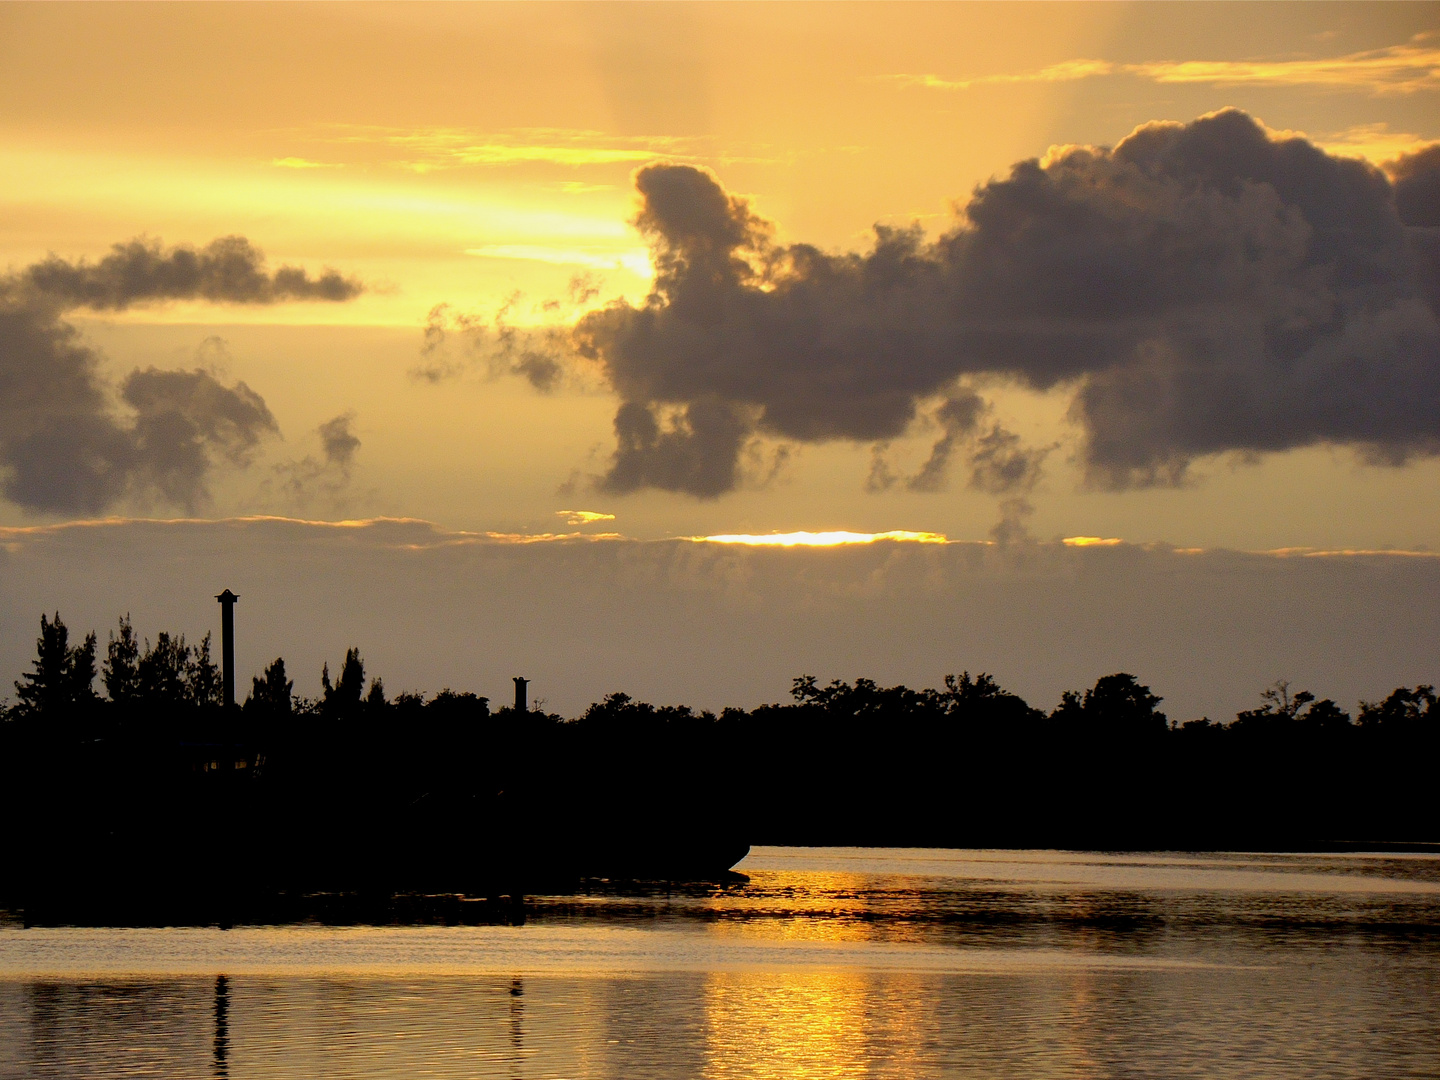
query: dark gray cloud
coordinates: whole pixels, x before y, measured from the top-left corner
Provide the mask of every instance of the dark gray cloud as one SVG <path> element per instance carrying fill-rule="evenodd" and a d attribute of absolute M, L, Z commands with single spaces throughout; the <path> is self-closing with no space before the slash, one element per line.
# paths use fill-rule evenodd
<path fill-rule="evenodd" d="M 347 413 L 335 417 L 319 426 L 316 433 L 320 436 L 326 463 L 335 467 L 348 469 L 352 463 L 355 453 L 361 445 L 361 440 L 350 430 L 355 418 L 353 414 Z"/>
<path fill-rule="evenodd" d="M 558 327 L 521 328 L 512 324 L 511 315 L 522 298 L 516 292 L 491 317 L 459 311 L 447 303 L 435 305 L 428 314 L 418 363 L 409 373 L 413 379 L 434 383 L 461 376 L 472 367 L 479 367 L 491 380 L 509 374 L 525 378 L 535 389 L 545 393 L 555 390 L 565 374 L 564 359 L 570 352 L 565 333 Z M 571 282 L 572 295 L 594 296 L 578 277 Z M 561 306 L 554 300 L 540 304 L 541 311 L 551 312 Z"/>
<path fill-rule="evenodd" d="M 39 512 L 98 513 L 126 497 L 157 498 L 190 511 L 207 498 L 206 478 L 217 459 L 244 466 L 261 438 L 278 430 L 262 398 L 242 382 L 227 386 L 207 370 L 134 370 L 120 383 L 117 403 L 98 373 L 98 357 L 69 326 L 50 313 L 0 300 L 0 494 L 20 507 Z"/>
<path fill-rule="evenodd" d="M 300 459 L 283 462 L 273 467 L 285 499 L 290 506 L 307 509 L 318 502 L 332 510 L 340 510 L 347 501 L 355 455 L 362 443 L 352 430 L 356 415 L 347 411 L 317 426 L 314 433 L 320 440 L 320 456 L 309 454 Z"/>
<path fill-rule="evenodd" d="M 241 468 L 249 463 L 262 437 L 278 433 L 278 426 L 262 398 L 241 381 L 227 387 L 207 370 L 159 370 L 152 368 L 133 371 L 121 384 L 121 398 L 136 414 L 126 433 L 130 454 L 123 463 L 131 493 L 156 493 L 167 503 L 191 510 L 206 497 L 206 478 L 217 456 Z"/>
<path fill-rule="evenodd" d="M 228 303 L 267 304 L 286 301 L 346 301 L 360 294 L 363 285 L 329 268 L 313 279 L 305 269 L 287 265 L 267 273 L 264 255 L 243 236 L 219 237 L 200 250 L 183 244 L 166 250 L 159 241 L 141 238 L 113 245 L 110 253 L 97 262 L 65 260 L 52 256 L 27 268 L 20 277 L 25 286 L 63 306 L 120 310 L 133 304 L 167 300 L 203 300 Z"/>
<path fill-rule="evenodd" d="M 1403 223 L 1410 226 L 1440 227 L 1440 142 L 1426 147 L 1412 154 L 1404 155 L 1388 165 L 1387 170 L 1394 182 L 1396 209 Z"/>
<path fill-rule="evenodd" d="M 1410 227 L 1407 231 L 1411 249 L 1419 266 L 1424 289 L 1432 309 L 1440 312 L 1440 142 L 1388 164 L 1387 169 L 1394 183 L 1396 208 L 1401 220 Z"/>
<path fill-rule="evenodd" d="M 247 466 L 261 440 L 279 430 L 263 399 L 242 382 L 227 384 L 203 366 L 188 370 L 135 369 L 114 387 L 101 376 L 101 358 L 64 316 L 73 308 L 121 309 L 133 304 L 190 298 L 242 303 L 268 303 L 293 299 L 349 299 L 360 287 L 330 271 L 313 280 L 302 270 L 287 267 L 267 276 L 261 255 L 241 237 L 220 239 L 198 252 L 185 246 L 164 251 L 158 244 L 139 240 L 117 246 L 99 263 L 70 263 L 53 257 L 0 279 L 0 495 L 29 511 L 55 513 L 98 513 L 124 499 L 155 500 L 191 511 L 208 499 L 207 477 L 218 463 Z M 199 355 L 202 362 L 214 356 L 214 342 L 205 342 Z"/>
<path fill-rule="evenodd" d="M 735 405 L 711 398 L 692 402 L 662 425 L 653 406 L 639 402 L 624 403 L 614 418 L 617 446 L 610 470 L 600 481 L 601 490 L 616 493 L 629 493 L 647 487 L 711 498 L 736 488 L 739 477 L 739 457 L 751 431 L 751 421 Z"/>
<path fill-rule="evenodd" d="M 985 402 L 976 392 L 969 390 L 951 396 L 936 410 L 934 418 L 943 432 L 932 448 L 930 455 L 917 473 L 905 482 L 910 490 L 926 492 L 941 491 L 945 486 L 951 459 L 967 438 L 973 437 L 986 411 Z"/>
<path fill-rule="evenodd" d="M 1368 163 L 1330 156 L 1304 139 L 1275 137 L 1243 112 L 1228 110 L 1186 124 L 1156 123 L 1140 128 L 1114 148 L 1070 148 L 1014 165 L 1007 176 L 979 186 L 952 230 L 931 243 L 920 230 L 877 227 L 870 251 L 831 254 L 805 244 L 775 245 L 768 225 L 706 170 L 658 163 L 636 173 L 642 207 L 636 222 L 651 246 L 657 275 L 651 296 L 640 307 L 617 301 L 580 319 L 573 336 L 621 397 L 620 442 L 607 483 L 617 490 L 649 485 L 710 496 L 735 485 L 740 452 L 756 435 L 803 442 L 836 439 L 882 442 L 906 433 L 926 401 L 963 394 L 964 379 L 989 376 L 1034 389 L 1069 387 L 1089 482 L 1107 488 L 1180 483 L 1195 458 L 1232 451 L 1254 454 L 1325 443 L 1355 447 L 1369 460 L 1393 463 L 1440 452 L 1440 332 L 1422 232 L 1397 213 L 1397 186 Z M 985 442 L 963 433 L 974 484 L 986 490 L 1012 491 L 1038 468 L 1037 456 L 997 428 Z M 726 436 L 701 443 L 684 423 L 669 441 L 634 422 L 658 408 L 687 411 L 701 402 L 730 418 Z M 963 437 L 959 427 L 945 435 L 913 484 L 937 488 Z M 698 467 L 696 453 L 730 454 L 728 461 Z M 1426 165 L 1396 181 L 1415 192 Z M 646 469 L 634 469 L 635 447 L 643 451 Z"/>

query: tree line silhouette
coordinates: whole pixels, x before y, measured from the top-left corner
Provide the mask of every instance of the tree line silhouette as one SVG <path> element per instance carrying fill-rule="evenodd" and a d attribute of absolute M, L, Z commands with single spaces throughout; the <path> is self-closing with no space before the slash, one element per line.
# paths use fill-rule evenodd
<path fill-rule="evenodd" d="M 796 678 L 789 703 L 713 712 L 647 704 L 615 692 L 571 720 L 537 709 L 498 708 L 474 693 L 388 694 L 352 647 L 315 700 L 296 696 L 282 657 L 254 678 L 242 705 L 225 707 L 208 634 L 195 646 L 168 632 L 141 643 L 127 615 L 110 634 L 102 660 L 94 632 L 75 645 L 58 613 L 41 619 L 36 656 L 0 721 L 0 777 L 7 821 L 18 824 L 20 856 L 1 871 L 0 894 L 57 904 L 74 891 L 122 899 L 405 889 L 516 895 L 590 876 L 697 877 L 724 872 L 753 843 L 872 845 L 1303 849 L 1440 841 L 1440 804 L 1434 795 L 1440 723 L 1433 686 L 1402 687 L 1351 714 L 1334 702 L 1279 682 L 1230 722 L 1169 722 L 1158 696 L 1129 673 L 1110 674 L 1044 712 L 1000 687 L 989 674 L 947 676 L 940 690 Z"/>

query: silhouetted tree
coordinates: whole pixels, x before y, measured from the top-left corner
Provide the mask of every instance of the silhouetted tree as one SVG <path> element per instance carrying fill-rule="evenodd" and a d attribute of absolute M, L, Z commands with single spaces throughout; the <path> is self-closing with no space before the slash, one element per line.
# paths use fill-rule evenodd
<path fill-rule="evenodd" d="M 1279 680 L 1261 693 L 1262 704 L 1259 708 L 1238 712 L 1233 726 L 1237 732 L 1253 732 L 1266 731 L 1279 734 L 1289 728 L 1314 733 L 1331 732 L 1351 726 L 1351 717 L 1331 699 L 1317 700 L 1314 694 L 1305 689 L 1291 695 L 1289 680 Z"/>
<path fill-rule="evenodd" d="M 132 626 L 129 612 L 119 621 L 119 637 L 112 630 L 107 646 L 107 655 L 103 668 L 102 678 L 109 700 L 121 704 L 132 702 L 139 696 L 139 667 L 140 647 Z"/>
<path fill-rule="evenodd" d="M 41 615 L 41 633 L 37 641 L 37 656 L 33 663 L 34 671 L 25 673 L 15 684 L 17 698 L 16 712 L 22 716 L 31 715 L 54 716 L 77 707 L 88 705 L 95 700 L 92 684 L 95 677 L 96 636 L 92 633 L 87 635 L 80 645 L 70 647 L 67 628 L 57 612 L 52 622 Z"/>
<path fill-rule="evenodd" d="M 1127 672 L 1106 675 L 1087 691 L 1067 691 L 1047 716 L 985 674 L 947 675 L 939 690 L 797 677 L 789 703 L 702 713 L 610 693 L 570 721 L 539 711 L 490 710 L 486 698 L 445 689 L 432 699 L 408 692 L 388 701 L 381 678 L 369 681 L 358 648 L 348 649 L 335 679 L 323 668 L 321 700 L 296 702 L 282 657 L 254 679 L 239 723 L 223 717 L 209 635 L 193 647 L 169 632 L 140 648 L 127 614 L 110 636 L 103 675 L 110 703 L 94 704 L 95 635 L 73 646 L 58 615 L 42 617 L 34 669 L 19 681 L 16 716 L 45 712 L 44 724 L 0 724 L 0 816 L 47 799 L 54 809 L 30 849 L 50 872 L 87 864 L 72 855 L 77 838 L 107 852 L 109 874 L 125 874 L 139 848 L 150 853 L 131 885 L 157 875 L 180 883 L 204 869 L 211 837 L 220 820 L 272 880 L 293 889 L 404 888 L 465 891 L 488 864 L 609 868 L 638 873 L 640 851 L 728 850 L 732 842 L 1107 847 L 1281 847 L 1341 840 L 1440 838 L 1432 771 L 1440 755 L 1440 715 L 1433 686 L 1400 687 L 1380 702 L 1361 702 L 1358 724 L 1334 702 L 1277 682 L 1230 724 L 1196 720 L 1170 729 L 1158 695 Z"/>
<path fill-rule="evenodd" d="M 1064 723 L 1081 723 L 1089 732 L 1111 739 L 1132 739 L 1138 737 L 1152 737 L 1162 734 L 1167 730 L 1168 722 L 1166 715 L 1155 707 L 1164 699 L 1151 692 L 1149 687 L 1139 683 L 1135 676 L 1126 672 L 1103 676 L 1082 698 L 1073 691 L 1062 694 L 1062 701 L 1051 718 Z"/>
<path fill-rule="evenodd" d="M 291 716 L 293 709 L 293 681 L 287 679 L 284 658 L 276 658 L 265 670 L 262 677 L 252 677 L 252 691 L 242 707 L 247 714 L 259 713 L 269 716 Z"/>
<path fill-rule="evenodd" d="M 321 714 L 327 718 L 335 719 L 355 716 L 361 701 L 365 680 L 364 665 L 357 648 L 352 647 L 347 651 L 338 680 L 332 686 L 326 662 L 322 670 L 322 698 L 320 704 Z"/>
<path fill-rule="evenodd" d="M 185 669 L 185 681 L 186 697 L 191 704 L 204 708 L 214 707 L 219 709 L 223 704 L 223 683 L 219 669 L 211 658 L 211 634 L 207 632 L 198 646 L 192 648 Z"/>
<path fill-rule="evenodd" d="M 365 699 L 366 710 L 372 713 L 382 713 L 388 705 L 385 695 L 383 680 L 377 677 L 371 681 L 369 689 Z"/>
<path fill-rule="evenodd" d="M 146 642 L 147 648 L 138 661 L 138 700 L 149 708 L 172 709 L 187 702 L 188 692 L 186 677 L 191 655 L 183 634 L 173 637 L 167 632 L 163 631 L 158 634 L 153 646 Z"/>
<path fill-rule="evenodd" d="M 1424 684 L 1411 689 L 1403 687 L 1395 689 L 1383 702 L 1360 702 L 1359 722 L 1362 727 L 1373 728 L 1382 726 L 1415 730 L 1427 729 L 1434 731 L 1440 724 L 1440 711 L 1437 707 L 1437 697 L 1433 686 Z"/>

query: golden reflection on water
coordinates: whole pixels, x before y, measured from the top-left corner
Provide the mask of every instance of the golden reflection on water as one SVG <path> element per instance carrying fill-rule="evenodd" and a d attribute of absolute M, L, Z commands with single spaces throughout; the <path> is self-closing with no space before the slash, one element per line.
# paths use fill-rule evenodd
<path fill-rule="evenodd" d="M 705 1076 L 719 1078 L 736 1077 L 863 1076 L 873 1062 L 870 1044 L 877 1028 L 893 1024 L 896 1018 L 881 1014 L 872 1007 L 871 979 L 850 970 L 815 971 L 805 978 L 777 978 L 775 974 L 716 972 L 707 979 L 704 990 L 706 1053 Z"/>
<path fill-rule="evenodd" d="M 799 883 L 786 875 L 761 872 L 754 893 L 710 896 L 703 902 L 706 909 L 732 917 L 714 925 L 715 931 L 744 939 L 774 941 L 807 941 L 837 943 L 863 943 L 876 940 L 874 917 L 878 906 L 874 898 L 876 880 L 868 875 L 833 871 L 816 873 Z M 781 905 L 787 914 L 783 920 L 750 918 L 773 910 Z"/>
<path fill-rule="evenodd" d="M 594 896 L 535 898 L 525 927 L 438 926 L 47 929 L 0 923 L 0 1080 L 88 1080 L 103 1077 L 401 1080 L 501 1080 L 861 1077 L 919 1080 L 1207 1076 L 1218 1080 L 1440 1077 L 1440 860 L 1425 857 L 1096 855 L 1092 854 L 761 849 L 748 862 L 749 879 L 695 889 L 596 889 Z"/>

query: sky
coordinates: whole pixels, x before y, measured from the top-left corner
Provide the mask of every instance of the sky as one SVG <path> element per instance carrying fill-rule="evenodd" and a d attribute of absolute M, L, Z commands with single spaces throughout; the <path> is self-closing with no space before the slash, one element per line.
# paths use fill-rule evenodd
<path fill-rule="evenodd" d="M 781 699 L 798 674 L 936 685 L 949 670 L 986 670 L 1042 707 L 1111 670 L 1134 671 L 1183 719 L 1243 709 L 1275 678 L 1300 680 L 1347 705 L 1436 678 L 1430 611 L 1440 589 L 1440 7 L 1432 4 L 427 5 L 0 5 L 0 668 L 19 674 L 45 609 L 101 636 L 127 610 L 143 635 L 217 629 L 214 592 L 240 592 L 240 686 L 276 653 L 295 658 L 298 691 L 318 690 L 318 665 L 356 643 L 391 689 L 454 686 L 500 697 L 516 673 L 562 713 L 619 689 L 710 707 Z M 870 543 L 757 547 L 711 539 L 838 531 Z"/>

